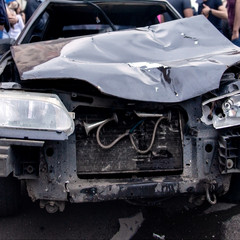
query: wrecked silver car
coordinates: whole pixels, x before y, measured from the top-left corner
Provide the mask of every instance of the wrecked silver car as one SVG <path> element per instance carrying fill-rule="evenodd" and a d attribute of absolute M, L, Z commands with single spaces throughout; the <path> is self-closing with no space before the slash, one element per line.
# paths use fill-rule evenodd
<path fill-rule="evenodd" d="M 218 197 L 228 192 L 230 186 L 232 174 L 240 172 L 239 158 L 240 118 L 240 84 L 239 80 L 240 66 L 240 50 L 223 36 L 202 16 L 176 20 L 179 16 L 166 1 L 98 1 L 93 5 L 88 2 L 45 1 L 34 15 L 17 42 L 1 60 L 0 121 L 0 215 L 12 214 L 17 209 L 20 180 L 25 182 L 28 194 L 33 201 L 39 200 L 42 208 L 46 207 L 48 212 L 63 211 L 66 202 L 81 203 L 120 199 L 161 199 L 182 194 L 204 198 L 212 204 L 216 203 Z M 77 4 L 81 10 L 82 23 L 72 23 L 70 16 L 63 21 L 69 21 L 69 25 L 59 24 L 59 31 L 54 32 L 56 22 L 51 23 L 51 17 L 58 19 L 72 3 Z M 41 19 L 45 24 L 41 31 L 36 31 Z M 162 15 L 163 22 L 157 23 L 155 18 Z M 126 17 L 119 17 L 124 13 Z M 135 17 L 132 11 L 136 11 Z"/>

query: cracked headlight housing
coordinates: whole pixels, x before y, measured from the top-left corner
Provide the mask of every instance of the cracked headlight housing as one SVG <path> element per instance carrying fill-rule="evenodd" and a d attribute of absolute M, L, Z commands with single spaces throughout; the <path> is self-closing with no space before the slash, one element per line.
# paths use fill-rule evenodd
<path fill-rule="evenodd" d="M 5 137 L 11 137 L 24 138 L 54 140 L 63 140 L 68 138 L 68 136 L 72 134 L 74 130 L 74 124 L 71 113 L 69 113 L 57 95 L 41 93 L 17 91 L 0 91 L 0 136 Z"/>

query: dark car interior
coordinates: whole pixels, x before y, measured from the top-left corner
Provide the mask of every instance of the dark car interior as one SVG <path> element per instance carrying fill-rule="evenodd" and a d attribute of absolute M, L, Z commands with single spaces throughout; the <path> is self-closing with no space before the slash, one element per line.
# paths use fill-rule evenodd
<path fill-rule="evenodd" d="M 178 18 L 168 7 L 165 2 L 146 2 L 137 1 L 125 3 L 119 2 L 110 3 L 110 2 L 95 3 L 89 2 L 74 2 L 66 2 L 58 3 L 54 2 L 49 4 L 45 11 L 38 18 L 34 25 L 33 25 L 22 43 L 36 42 L 61 38 L 73 37 L 101 33 L 105 32 L 122 30 L 131 28 L 142 27 L 160 23 L 160 22 L 173 20 Z"/>

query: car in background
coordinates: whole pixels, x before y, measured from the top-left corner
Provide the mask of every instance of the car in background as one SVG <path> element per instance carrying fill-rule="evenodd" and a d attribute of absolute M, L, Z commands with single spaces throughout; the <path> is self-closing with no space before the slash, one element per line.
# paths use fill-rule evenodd
<path fill-rule="evenodd" d="M 0 215 L 4 216 L 16 213 L 20 199 L 20 183 L 24 181 L 29 196 L 49 212 L 63 211 L 66 202 L 80 203 L 124 199 L 135 201 L 142 199 L 146 201 L 156 199 L 160 200 L 179 195 L 187 195 L 193 200 L 205 199 L 212 204 L 229 190 L 232 175 L 240 172 L 239 157 L 239 107 L 240 103 L 239 66 L 240 50 L 220 34 L 203 16 L 181 19 L 178 13 L 165 1 L 125 1 L 121 0 L 109 1 L 69 1 L 47 0 L 40 5 L 11 49 L 1 58 L 0 66 Z"/>

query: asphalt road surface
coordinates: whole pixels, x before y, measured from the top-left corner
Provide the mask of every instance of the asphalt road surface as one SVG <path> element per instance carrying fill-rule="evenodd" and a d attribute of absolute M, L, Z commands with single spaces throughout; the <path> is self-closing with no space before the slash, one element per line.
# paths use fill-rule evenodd
<path fill-rule="evenodd" d="M 10 239 L 70 239 L 98 240 L 105 239 L 118 240 L 131 239 L 135 240 L 142 239 L 158 239 L 162 240 L 175 239 L 232 239 L 240 239 L 240 205 L 224 203 L 219 203 L 213 206 L 206 204 L 197 208 L 190 208 L 185 203 L 185 199 L 170 199 L 157 206 L 148 207 L 140 205 L 132 205 L 123 201 L 82 204 L 68 204 L 63 213 L 48 214 L 44 209 L 40 209 L 38 203 L 33 203 L 26 197 L 23 202 L 23 207 L 17 216 L 5 218 L 0 218 L 0 238 L 5 240 Z"/>

